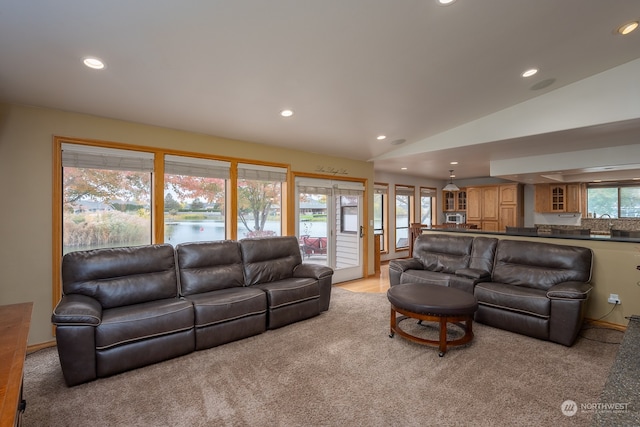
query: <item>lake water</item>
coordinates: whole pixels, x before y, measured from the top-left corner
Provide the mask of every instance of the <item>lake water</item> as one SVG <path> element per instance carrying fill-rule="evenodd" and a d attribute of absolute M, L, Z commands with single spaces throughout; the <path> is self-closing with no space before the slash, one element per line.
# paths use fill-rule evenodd
<path fill-rule="evenodd" d="M 172 222 L 165 225 L 165 243 L 169 243 L 175 246 L 180 243 L 189 242 L 225 240 L 224 223 L 220 221 L 198 221 Z M 300 234 L 315 237 L 327 237 L 327 226 L 326 222 L 315 222 L 301 221 L 299 225 Z M 63 248 L 63 254 L 73 251 L 87 250 L 94 249 L 118 246 L 132 246 L 150 244 L 150 235 L 149 240 L 138 242 L 129 242 L 121 244 L 110 244 L 90 246 L 76 246 Z M 281 225 L 279 221 L 267 221 L 264 229 L 274 231 L 277 235 L 281 235 Z M 246 229 L 241 222 L 238 225 L 238 239 L 246 238 Z"/>
<path fill-rule="evenodd" d="M 173 222 L 165 225 L 165 243 L 176 244 L 186 242 L 221 240 L 225 240 L 224 223 L 219 221 L 192 221 L 187 222 Z M 300 222 L 299 226 L 300 234 L 307 234 L 314 237 L 327 237 L 326 222 Z M 279 221 L 267 221 L 265 224 L 265 230 L 275 231 L 277 235 L 281 235 L 281 226 Z M 246 227 L 240 222 L 238 225 L 238 239 L 246 238 Z"/>

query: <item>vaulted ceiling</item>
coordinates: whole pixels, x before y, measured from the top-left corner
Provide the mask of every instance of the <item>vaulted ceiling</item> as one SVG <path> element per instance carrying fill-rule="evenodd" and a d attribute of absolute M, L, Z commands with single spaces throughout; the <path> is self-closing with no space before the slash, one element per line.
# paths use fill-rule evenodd
<path fill-rule="evenodd" d="M 0 4 L 0 102 L 48 107 L 374 162 L 374 169 L 446 180 L 453 160 L 457 178 L 500 176 L 525 182 L 584 179 L 621 170 L 626 178 L 638 175 L 640 149 L 640 29 L 624 37 L 615 31 L 623 23 L 640 19 L 639 0 L 458 0 L 444 7 L 435 0 L 186 0 L 65 0 L 3 0 Z M 81 63 L 85 57 L 99 57 L 107 66 L 102 70 L 91 70 Z M 527 79 L 520 75 L 532 67 L 540 71 Z M 293 109 L 294 115 L 283 119 L 279 114 L 282 109 Z"/>

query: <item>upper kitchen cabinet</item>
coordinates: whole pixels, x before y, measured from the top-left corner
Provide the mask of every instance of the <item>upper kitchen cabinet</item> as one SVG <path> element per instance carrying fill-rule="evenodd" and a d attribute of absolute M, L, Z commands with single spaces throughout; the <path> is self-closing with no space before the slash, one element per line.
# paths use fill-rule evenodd
<path fill-rule="evenodd" d="M 505 231 L 507 226 L 520 226 L 523 220 L 522 209 L 523 204 L 522 197 L 522 186 L 518 184 L 506 184 L 502 185 L 491 185 L 472 187 L 467 188 L 467 223 L 476 225 L 484 231 Z"/>
<path fill-rule="evenodd" d="M 465 189 L 461 189 L 458 191 L 443 191 L 443 212 L 458 212 L 465 211 L 467 207 L 467 193 Z"/>
<path fill-rule="evenodd" d="M 582 212 L 585 188 L 583 184 L 576 183 L 574 184 L 535 184 L 535 212 L 540 213 L 577 213 Z"/>

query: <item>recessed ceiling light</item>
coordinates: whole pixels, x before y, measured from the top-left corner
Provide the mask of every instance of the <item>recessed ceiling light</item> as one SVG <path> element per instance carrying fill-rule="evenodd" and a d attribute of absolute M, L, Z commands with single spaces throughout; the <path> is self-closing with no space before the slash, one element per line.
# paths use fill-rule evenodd
<path fill-rule="evenodd" d="M 632 32 L 637 29 L 639 25 L 639 21 L 632 21 L 624 24 L 619 27 L 616 31 L 618 34 L 622 35 L 626 35 Z"/>
<path fill-rule="evenodd" d="M 85 66 L 86 66 L 93 69 L 103 69 L 105 68 L 105 64 L 100 59 L 93 57 L 86 57 L 88 58 L 84 58 L 83 62 Z"/>
<path fill-rule="evenodd" d="M 452 165 L 456 165 L 459 163 L 457 161 L 453 161 L 449 163 Z"/>
<path fill-rule="evenodd" d="M 293 115 L 293 111 L 288 109 L 287 109 L 280 111 L 280 115 L 283 117 L 291 117 Z"/>
<path fill-rule="evenodd" d="M 534 75 L 538 72 L 538 69 L 532 68 L 522 73 L 522 77 L 530 77 Z"/>
<path fill-rule="evenodd" d="M 455 2 L 457 0 L 438 0 L 438 3 L 441 5 L 449 5 Z"/>
<path fill-rule="evenodd" d="M 401 170 L 406 170 L 409 168 L 405 167 L 401 167 Z"/>
<path fill-rule="evenodd" d="M 379 140 L 383 140 L 386 139 L 386 136 L 384 135 L 380 135 L 375 139 Z"/>

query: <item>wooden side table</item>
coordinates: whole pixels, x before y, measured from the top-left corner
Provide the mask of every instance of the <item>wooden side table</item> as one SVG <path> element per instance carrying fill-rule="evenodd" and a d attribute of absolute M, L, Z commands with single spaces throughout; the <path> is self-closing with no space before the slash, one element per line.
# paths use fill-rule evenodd
<path fill-rule="evenodd" d="M 22 397 L 23 371 L 33 303 L 22 303 L 10 305 L 0 306 L 0 427 L 17 426 L 21 425 L 22 414 L 25 407 L 25 403 Z"/>

